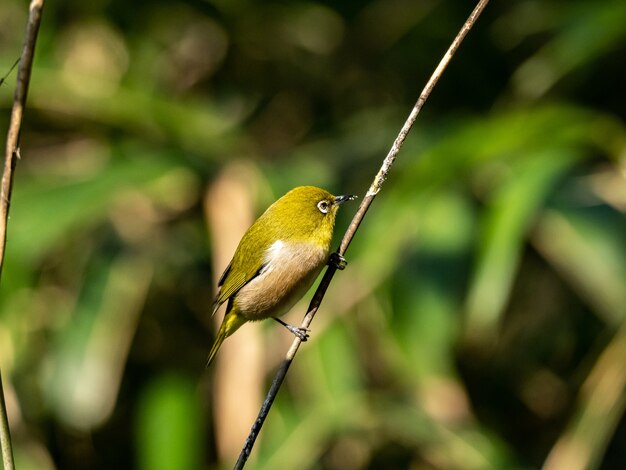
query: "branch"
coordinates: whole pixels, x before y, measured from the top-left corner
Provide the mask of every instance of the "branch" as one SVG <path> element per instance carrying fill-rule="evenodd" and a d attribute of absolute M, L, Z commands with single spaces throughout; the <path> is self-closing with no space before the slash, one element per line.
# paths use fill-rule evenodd
<path fill-rule="evenodd" d="M 36 41 L 41 20 L 41 16 L 44 0 L 32 0 L 29 9 L 29 15 L 24 46 L 19 61 L 20 62 L 9 128 L 7 136 L 4 170 L 1 183 L 0 200 L 0 277 L 3 269 L 6 243 L 6 233 L 10 200 L 13 182 L 13 173 L 19 154 L 19 140 L 22 118 L 26 102 Z M 2 379 L 0 374 L 0 441 L 4 470 L 14 470 L 13 457 L 8 420 L 2 385 Z"/>
<path fill-rule="evenodd" d="M 9 424 L 8 423 L 8 417 L 6 411 L 6 407 L 2 383 L 2 378 L 0 373 L 0 445 L 2 454 L 3 468 L 6 470 L 14 470 L 13 454 L 12 449 Z"/>
<path fill-rule="evenodd" d="M 409 116 L 401 129 L 352 221 L 344 235 L 338 251 L 341 256 L 345 253 L 364 217 L 377 194 L 380 190 L 400 150 L 422 107 L 465 37 L 475 23 L 487 4 L 489 0 L 480 0 L 460 30 L 428 81 L 421 93 Z M 243 468 L 252 450 L 253 446 L 298 349 L 301 343 L 300 338 L 295 338 L 285 358 L 282 362 L 276 374 L 255 422 L 245 442 L 234 469 L 239 470 Z M 302 324 L 302 328 L 309 327 L 323 299 L 337 268 L 331 264 L 327 268 L 310 304 Z"/>

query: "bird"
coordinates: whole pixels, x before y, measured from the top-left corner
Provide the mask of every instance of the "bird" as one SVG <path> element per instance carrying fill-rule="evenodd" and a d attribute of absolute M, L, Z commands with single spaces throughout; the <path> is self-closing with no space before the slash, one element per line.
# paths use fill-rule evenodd
<path fill-rule="evenodd" d="M 335 196 L 323 189 L 312 186 L 300 186 L 291 190 L 277 200 L 248 228 L 238 245 L 231 261 L 219 279 L 218 291 L 213 304 L 213 315 L 223 303 L 227 302 L 226 312 L 208 356 L 206 368 L 212 363 L 224 340 L 247 322 L 273 318 L 302 340 L 308 337 L 307 330 L 287 324 L 278 318 L 289 310 L 309 289 L 324 266 L 330 261 L 339 269 L 345 268 L 346 260 L 336 252 L 329 256 L 336 216 L 340 205 L 346 201 L 355 199 L 356 195 L 345 195 Z"/>

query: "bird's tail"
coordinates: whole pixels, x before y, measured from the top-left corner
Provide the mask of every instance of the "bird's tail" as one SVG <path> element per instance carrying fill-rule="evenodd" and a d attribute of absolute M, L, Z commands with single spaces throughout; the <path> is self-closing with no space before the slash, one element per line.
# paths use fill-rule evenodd
<path fill-rule="evenodd" d="M 224 340 L 238 329 L 242 325 L 247 321 L 244 318 L 233 311 L 226 313 L 217 335 L 211 348 L 206 365 L 206 369 L 210 366 L 214 359 Z"/>

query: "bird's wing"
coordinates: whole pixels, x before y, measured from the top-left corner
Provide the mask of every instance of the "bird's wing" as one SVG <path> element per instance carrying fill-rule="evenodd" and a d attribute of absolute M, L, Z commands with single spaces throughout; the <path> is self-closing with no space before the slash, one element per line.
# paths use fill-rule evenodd
<path fill-rule="evenodd" d="M 246 250 L 238 251 L 233 259 L 223 273 L 218 282 L 219 289 L 213 307 L 213 315 L 220 305 L 233 296 L 243 287 L 262 272 L 265 267 L 262 257 L 262 252 L 255 256 L 251 256 L 258 259 L 250 260 L 248 255 L 248 262 L 242 264 L 241 259 L 244 255 Z"/>

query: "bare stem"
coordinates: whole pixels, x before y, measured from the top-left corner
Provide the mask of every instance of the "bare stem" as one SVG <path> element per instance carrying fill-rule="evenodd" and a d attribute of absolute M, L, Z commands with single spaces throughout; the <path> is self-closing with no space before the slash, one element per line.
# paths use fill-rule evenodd
<path fill-rule="evenodd" d="M 12 450 L 9 426 L 3 389 L 1 371 L 0 374 L 0 445 L 3 461 L 3 468 L 6 470 L 14 470 L 13 454 Z"/>
<path fill-rule="evenodd" d="M 486 6 L 489 0 L 480 0 L 458 33 L 428 81 L 389 151 L 342 239 L 338 252 L 341 256 L 345 253 L 372 202 L 380 190 L 401 148 L 421 109 L 458 48 Z M 285 358 L 278 369 L 258 415 L 245 442 L 234 469 L 239 470 L 243 468 L 252 450 L 253 446 L 298 349 L 301 343 L 300 338 L 295 338 Z M 301 326 L 305 329 L 309 327 L 323 299 L 337 268 L 331 264 L 327 268 L 321 282 L 316 291 Z"/>
<path fill-rule="evenodd" d="M 41 16 L 44 0 L 32 0 L 29 9 L 29 15 L 25 40 L 19 66 L 15 92 L 9 128 L 7 136 L 4 170 L 1 183 L 0 200 L 0 277 L 3 269 L 6 242 L 6 234 L 11 194 L 13 182 L 13 174 L 19 154 L 19 141 L 22 118 L 25 107 L 37 37 L 41 20 Z M 8 420 L 0 374 L 0 440 L 4 470 L 14 470 L 13 455 Z"/>

